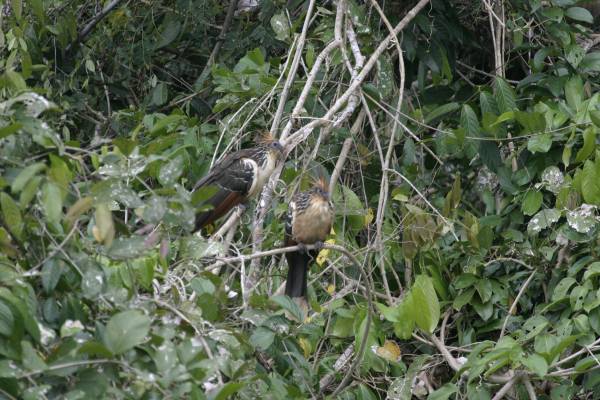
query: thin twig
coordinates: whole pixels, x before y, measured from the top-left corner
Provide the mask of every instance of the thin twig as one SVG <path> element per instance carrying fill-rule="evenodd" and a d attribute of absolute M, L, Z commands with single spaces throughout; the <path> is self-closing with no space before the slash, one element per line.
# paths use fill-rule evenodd
<path fill-rule="evenodd" d="M 537 271 L 534 270 L 527 279 L 519 291 L 516 297 L 509 308 L 508 313 L 503 323 L 500 334 L 499 338 L 503 338 L 505 331 L 509 318 L 515 310 L 518 302 L 521 297 L 522 296 L 534 277 Z"/>
<path fill-rule="evenodd" d="M 339 156 L 334 169 L 331 175 L 329 186 L 329 192 L 332 194 L 338 179 L 339 178 L 344 165 L 353 142 L 353 138 L 347 138 L 344 142 Z"/>
<path fill-rule="evenodd" d="M 75 42 L 67 46 L 66 51 L 68 52 L 79 43 L 83 42 L 88 35 L 97 24 L 107 15 L 115 8 L 117 7 L 122 0 L 113 0 L 104 7 L 102 11 L 95 15 L 92 19 L 79 33 Z"/>
<path fill-rule="evenodd" d="M 533 386 L 530 379 L 528 377 L 524 377 L 522 381 L 525 387 L 528 394 L 530 400 L 537 400 L 537 398 L 534 387 Z"/>
<path fill-rule="evenodd" d="M 499 400 L 503 398 L 512 388 L 521 378 L 522 380 L 522 376 L 518 374 L 515 374 L 510 380 L 506 382 L 494 396 L 491 400 Z"/>
<path fill-rule="evenodd" d="M 198 82 L 204 82 L 210 72 L 211 68 L 214 63 L 219 52 L 225 39 L 225 37 L 233 19 L 234 12 L 236 8 L 238 1 L 236 0 L 230 0 L 229 6 L 227 12 L 225 19 L 216 43 L 198 79 Z"/>

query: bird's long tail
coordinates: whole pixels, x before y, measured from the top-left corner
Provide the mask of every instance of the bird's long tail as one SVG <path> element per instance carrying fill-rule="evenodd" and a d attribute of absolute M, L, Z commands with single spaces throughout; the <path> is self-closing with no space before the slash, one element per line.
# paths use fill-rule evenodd
<path fill-rule="evenodd" d="M 295 298 L 299 297 L 306 298 L 307 290 L 307 276 L 309 264 L 313 258 L 312 252 L 290 252 L 285 254 L 288 264 L 288 271 L 285 290 L 285 294 L 290 297 Z"/>

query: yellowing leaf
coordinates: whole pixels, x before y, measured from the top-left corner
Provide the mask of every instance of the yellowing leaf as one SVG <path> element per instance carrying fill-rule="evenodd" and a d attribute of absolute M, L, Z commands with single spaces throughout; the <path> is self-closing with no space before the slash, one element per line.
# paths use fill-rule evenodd
<path fill-rule="evenodd" d="M 367 226 L 373 221 L 374 217 L 374 213 L 372 208 L 368 208 L 366 213 L 364 217 L 364 224 L 365 228 Z"/>
<path fill-rule="evenodd" d="M 329 249 L 322 249 L 319 253 L 317 257 L 316 261 L 319 266 L 322 266 L 323 264 L 328 258 L 330 251 Z M 333 239 L 329 239 L 324 243 L 331 244 L 335 244 L 335 240 Z"/>
<path fill-rule="evenodd" d="M 66 214 L 65 219 L 71 226 L 75 220 L 81 215 L 86 212 L 91 208 L 93 201 L 91 197 L 83 197 L 76 201 L 68 210 Z"/>
<path fill-rule="evenodd" d="M 115 233 L 115 229 L 111 211 L 109 209 L 107 204 L 101 204 L 96 207 L 95 216 L 95 225 L 92 229 L 94 237 L 98 242 L 108 246 L 112 243 Z"/>
<path fill-rule="evenodd" d="M 335 285 L 331 284 L 329 284 L 326 289 L 326 290 L 329 295 L 333 295 L 335 291 Z"/>
<path fill-rule="evenodd" d="M 306 338 L 303 337 L 299 339 L 299 344 L 303 351 L 305 359 L 309 357 L 311 353 L 312 347 L 310 343 Z"/>
<path fill-rule="evenodd" d="M 377 347 L 374 352 L 379 356 L 389 361 L 397 362 L 400 361 L 401 355 L 401 350 L 396 341 L 386 340 L 383 346 Z"/>

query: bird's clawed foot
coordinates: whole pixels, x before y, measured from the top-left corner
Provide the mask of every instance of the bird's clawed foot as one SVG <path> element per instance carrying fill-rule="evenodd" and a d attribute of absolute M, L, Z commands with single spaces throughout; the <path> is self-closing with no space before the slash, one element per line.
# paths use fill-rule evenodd
<path fill-rule="evenodd" d="M 314 243 L 314 249 L 318 251 L 322 250 L 324 247 L 324 242 L 320 241 L 318 241 Z"/>
<path fill-rule="evenodd" d="M 307 251 L 306 245 L 303 243 L 297 243 L 298 251 L 301 253 L 306 253 Z"/>

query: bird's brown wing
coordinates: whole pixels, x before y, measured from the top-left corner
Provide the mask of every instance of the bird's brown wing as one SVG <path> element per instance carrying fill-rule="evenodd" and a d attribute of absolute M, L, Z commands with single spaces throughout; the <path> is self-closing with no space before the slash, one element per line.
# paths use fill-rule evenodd
<path fill-rule="evenodd" d="M 242 160 L 253 157 L 253 149 L 246 149 L 229 155 L 214 167 L 207 176 L 198 181 L 194 187 L 194 191 L 201 190 L 205 188 L 212 187 L 216 189 L 215 193 L 198 205 L 203 208 L 206 206 L 212 207 L 208 210 L 197 213 L 195 224 L 195 229 L 198 230 L 225 215 L 229 210 L 246 200 L 247 193 L 251 187 L 253 182 L 256 178 L 254 169 Z"/>

